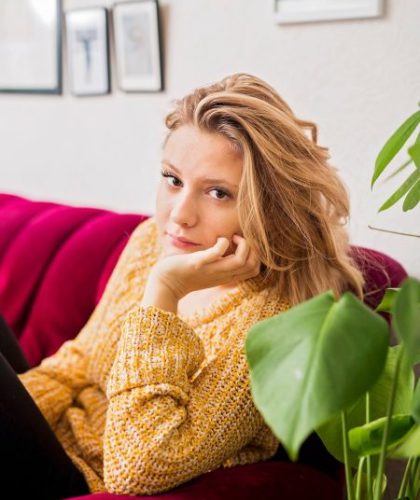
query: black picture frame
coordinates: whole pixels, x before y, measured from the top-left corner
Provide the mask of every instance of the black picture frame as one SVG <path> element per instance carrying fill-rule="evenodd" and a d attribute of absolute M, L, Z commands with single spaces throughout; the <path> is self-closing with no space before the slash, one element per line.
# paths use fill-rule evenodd
<path fill-rule="evenodd" d="M 0 93 L 43 94 L 62 94 L 62 0 L 45 0 L 41 3 L 28 0 L 0 0 Z M 31 26 L 30 30 L 26 29 L 27 25 Z"/>
<path fill-rule="evenodd" d="M 108 9 L 104 7 L 87 7 L 67 10 L 65 14 L 66 49 L 71 93 L 76 96 L 97 96 L 106 95 L 111 92 L 110 56 L 109 43 L 109 16 Z"/>
<path fill-rule="evenodd" d="M 112 7 L 112 14 L 114 41 L 118 88 L 125 92 L 160 92 L 164 90 L 162 36 L 159 0 L 135 0 L 114 3 Z"/>

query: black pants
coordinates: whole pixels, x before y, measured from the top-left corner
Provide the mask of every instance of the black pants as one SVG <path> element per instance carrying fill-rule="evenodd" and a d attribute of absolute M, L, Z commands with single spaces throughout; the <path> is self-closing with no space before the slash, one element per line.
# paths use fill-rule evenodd
<path fill-rule="evenodd" d="M 7 492 L 7 498 L 30 498 L 46 500 L 59 500 L 74 496 L 89 494 L 89 489 L 83 475 L 72 462 L 42 414 L 16 374 L 24 372 L 30 367 L 14 335 L 0 314 L 0 463 L 0 488 L 3 494 Z"/>

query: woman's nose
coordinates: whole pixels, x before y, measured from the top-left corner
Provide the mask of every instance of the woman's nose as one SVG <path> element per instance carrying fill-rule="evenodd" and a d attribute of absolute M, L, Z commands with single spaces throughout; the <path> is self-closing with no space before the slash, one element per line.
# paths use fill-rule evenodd
<path fill-rule="evenodd" d="M 192 196 L 187 193 L 183 193 L 178 195 L 172 207 L 171 214 L 172 221 L 181 226 L 183 225 L 192 226 L 196 223 L 197 217 L 197 209 L 196 205 Z"/>

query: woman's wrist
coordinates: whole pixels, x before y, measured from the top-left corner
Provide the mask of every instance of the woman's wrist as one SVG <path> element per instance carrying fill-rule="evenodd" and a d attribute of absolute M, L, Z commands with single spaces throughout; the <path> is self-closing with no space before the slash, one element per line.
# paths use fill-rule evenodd
<path fill-rule="evenodd" d="M 176 315 L 179 299 L 169 287 L 162 282 L 158 277 L 152 274 L 149 277 L 141 303 L 144 307 L 152 305 L 166 311 L 175 313 Z"/>

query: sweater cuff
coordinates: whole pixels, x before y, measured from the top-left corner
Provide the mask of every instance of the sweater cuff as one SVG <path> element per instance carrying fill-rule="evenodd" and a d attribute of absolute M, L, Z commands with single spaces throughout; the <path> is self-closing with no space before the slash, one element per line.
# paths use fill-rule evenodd
<path fill-rule="evenodd" d="M 198 369 L 204 358 L 204 348 L 201 340 L 190 326 L 180 319 L 175 313 L 166 311 L 152 305 L 150 306 L 137 306 L 128 313 L 122 327 L 122 333 L 118 345 L 116 357 L 111 370 L 106 392 L 108 399 L 122 392 L 138 387 L 163 384 L 175 385 L 188 394 L 190 385 L 189 379 Z"/>

